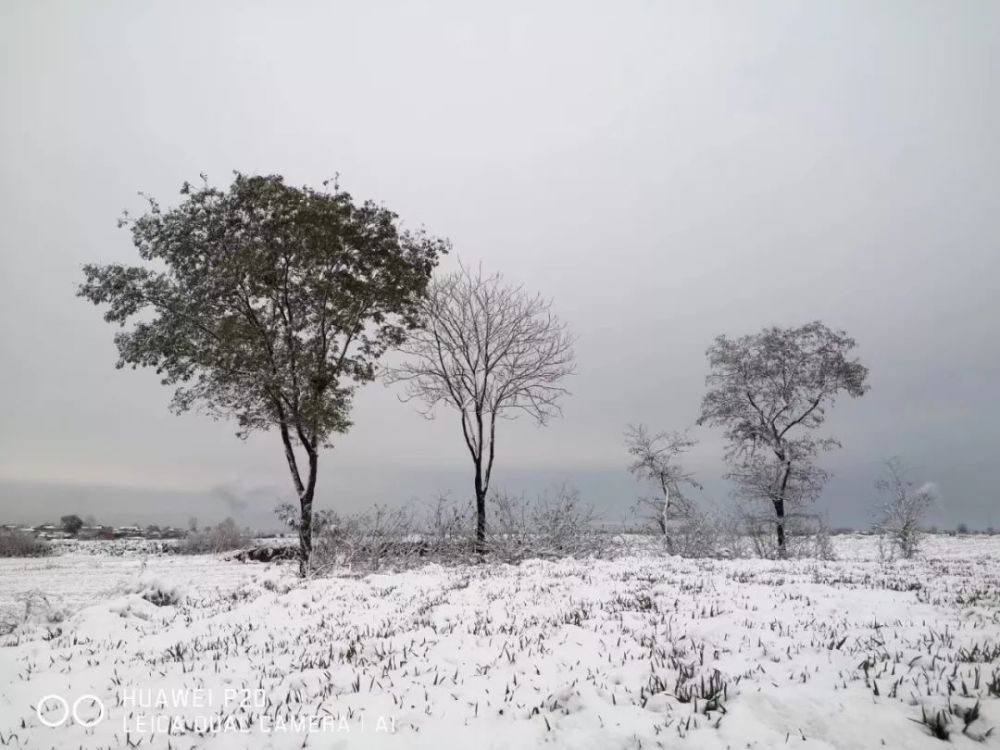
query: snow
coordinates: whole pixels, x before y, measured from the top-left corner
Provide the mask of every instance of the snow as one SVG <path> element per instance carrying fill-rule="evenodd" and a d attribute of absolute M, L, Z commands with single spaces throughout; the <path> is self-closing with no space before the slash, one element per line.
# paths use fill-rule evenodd
<path fill-rule="evenodd" d="M 31 590 L 46 594 L 49 608 L 0 641 L 0 743 L 8 747 L 298 748 L 305 747 L 438 748 L 442 747 L 693 748 L 940 748 L 920 716 L 948 712 L 951 747 L 997 746 L 1000 704 L 1000 537 L 930 537 L 919 560 L 882 563 L 871 537 L 836 537 L 837 561 L 692 560 L 633 552 L 619 559 L 447 567 L 430 565 L 410 571 L 298 581 L 291 566 L 231 563 L 216 556 L 174 557 L 129 552 L 111 557 L 77 550 L 43 560 L 0 560 L 0 608 L 16 611 Z M 77 705 L 77 722 L 52 698 L 37 712 L 40 700 L 52 694 Z M 966 726 L 961 714 L 979 701 L 979 715 Z"/>

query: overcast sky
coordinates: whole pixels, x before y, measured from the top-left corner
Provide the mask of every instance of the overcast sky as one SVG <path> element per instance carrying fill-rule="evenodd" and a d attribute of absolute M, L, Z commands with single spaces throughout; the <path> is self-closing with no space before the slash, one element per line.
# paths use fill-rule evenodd
<path fill-rule="evenodd" d="M 819 319 L 854 336 L 872 378 L 864 399 L 838 401 L 826 426 L 844 445 L 822 461 L 835 475 L 818 504 L 833 523 L 866 524 L 879 459 L 897 453 L 914 467 L 914 478 L 941 486 L 940 524 L 1000 525 L 997 459 L 1000 442 L 1000 87 L 1000 4 L 992 2 L 788 2 L 444 3 L 7 2 L 0 14 L 0 520 L 39 521 L 73 511 L 111 521 L 182 522 L 192 514 L 208 522 L 229 515 L 260 526 L 292 491 L 277 434 L 238 441 L 231 424 L 168 413 L 169 393 L 152 373 L 114 370 L 113 332 L 96 309 L 73 295 L 85 262 L 134 260 L 134 249 L 115 221 L 124 208 L 141 209 L 140 189 L 173 206 L 181 183 L 202 173 L 227 186 L 232 170 L 283 174 L 293 184 L 317 185 L 336 173 L 355 197 L 381 200 L 410 224 L 450 238 L 458 255 L 548 295 L 578 337 L 578 367 L 562 419 L 541 430 L 526 422 L 500 425 L 496 481 L 516 491 L 536 492 L 569 481 L 610 518 L 622 518 L 641 488 L 626 474 L 622 432 L 631 421 L 667 430 L 696 420 L 712 338 Z M 471 470 L 453 414 L 428 422 L 381 384 L 371 384 L 356 399 L 353 430 L 320 458 L 319 506 L 339 509 L 471 493 Z M 703 502 L 726 501 L 720 433 L 702 427 L 689 463 L 706 486 Z"/>

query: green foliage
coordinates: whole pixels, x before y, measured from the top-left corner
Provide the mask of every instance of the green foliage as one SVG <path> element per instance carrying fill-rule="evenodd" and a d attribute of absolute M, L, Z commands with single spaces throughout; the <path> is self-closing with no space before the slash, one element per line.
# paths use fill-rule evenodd
<path fill-rule="evenodd" d="M 951 733 L 950 725 L 952 720 L 944 710 L 933 711 L 929 714 L 925 708 L 921 706 L 921 718 L 919 722 L 925 726 L 933 737 L 943 741 L 949 741 Z"/>
<path fill-rule="evenodd" d="M 216 418 L 236 418 L 240 436 L 277 426 L 301 508 L 300 549 L 302 574 L 306 572 L 311 546 L 311 520 L 319 449 L 330 445 L 332 435 L 348 430 L 351 398 L 357 385 L 374 379 L 377 360 L 421 322 L 421 305 L 438 258 L 449 249 L 446 241 L 399 229 L 396 214 L 371 202 L 357 204 L 335 184 L 332 192 L 288 187 L 280 176 L 247 176 L 237 173 L 228 191 L 183 185 L 181 205 L 165 211 L 151 198 L 148 212 L 137 219 L 124 217 L 144 266 L 88 265 L 78 295 L 108 307 L 105 319 L 124 328 L 114 337 L 119 351 L 118 367 L 153 367 L 166 385 L 175 386 L 172 408 L 178 413 L 199 405 Z M 294 444 L 306 451 L 308 472 L 301 471 Z"/>
<path fill-rule="evenodd" d="M 275 426 L 286 428 L 308 449 L 328 444 L 330 435 L 349 428 L 349 405 L 355 384 L 373 380 L 377 359 L 419 322 L 419 304 L 440 254 L 448 250 L 444 241 L 399 229 L 396 214 L 371 202 L 357 204 L 334 184 L 332 192 L 290 187 L 278 176 L 248 176 L 237 173 L 228 191 L 184 184 L 182 204 L 166 211 L 150 198 L 148 212 L 138 218 L 124 217 L 120 223 L 129 228 L 144 265 L 87 265 L 79 296 L 108 307 L 104 318 L 125 328 L 114 337 L 119 351 L 118 367 L 153 367 L 167 385 L 176 386 L 172 406 L 178 413 L 199 404 L 216 417 L 236 417 L 241 435 Z"/>
<path fill-rule="evenodd" d="M 65 515 L 60 518 L 60 524 L 63 530 L 72 535 L 76 535 L 83 526 L 84 522 L 79 516 L 74 514 L 75 515 Z"/>

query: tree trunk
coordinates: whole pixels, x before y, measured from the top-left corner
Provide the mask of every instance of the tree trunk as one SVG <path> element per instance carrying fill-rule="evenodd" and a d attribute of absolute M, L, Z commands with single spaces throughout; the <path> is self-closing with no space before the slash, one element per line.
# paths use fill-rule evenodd
<path fill-rule="evenodd" d="M 300 508 L 299 551 L 299 575 L 304 578 L 308 573 L 312 547 L 313 513 L 313 501 L 317 476 L 318 462 L 318 453 L 315 447 L 307 446 L 309 462 L 309 477 L 303 492 L 300 496 Z"/>
<path fill-rule="evenodd" d="M 483 482 L 481 467 L 477 462 L 475 476 L 476 510 L 476 552 L 481 555 L 486 553 L 486 509 L 485 505 L 486 495 L 486 491 Z"/>
<path fill-rule="evenodd" d="M 791 461 L 786 458 L 782 458 L 785 467 L 780 487 L 780 491 L 778 497 L 773 501 L 776 517 L 776 529 L 778 550 L 778 557 L 784 559 L 787 555 L 785 520 L 785 501 L 788 484 L 791 472 Z"/>
<path fill-rule="evenodd" d="M 664 498 L 664 502 L 662 520 L 663 531 L 668 552 L 670 549 L 670 542 L 671 544 L 669 523 L 670 517 L 670 496 L 669 487 L 665 484 L 662 485 Z"/>
<path fill-rule="evenodd" d="M 313 512 L 312 508 L 313 500 L 312 493 L 304 493 L 300 498 L 299 550 L 299 575 L 303 578 L 307 576 L 312 548 L 312 528 Z"/>
<path fill-rule="evenodd" d="M 299 538 L 299 573 L 301 577 L 305 577 L 311 552 L 312 530 L 312 505 L 316 476 L 316 459 L 314 453 L 310 453 L 308 484 L 303 484 L 288 424 L 282 415 L 279 427 L 287 462 L 300 503 Z M 278 404 L 279 413 L 283 414 Z"/>
<path fill-rule="evenodd" d="M 787 554 L 785 527 L 785 505 L 783 499 L 774 500 L 774 506 L 776 517 L 776 528 L 778 551 L 779 558 L 785 558 Z"/>

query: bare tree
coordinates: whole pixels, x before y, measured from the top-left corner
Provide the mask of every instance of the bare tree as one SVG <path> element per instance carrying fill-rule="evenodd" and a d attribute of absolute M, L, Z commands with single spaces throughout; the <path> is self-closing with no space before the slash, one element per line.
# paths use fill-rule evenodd
<path fill-rule="evenodd" d="M 668 546 L 671 542 L 670 531 L 676 519 L 690 515 L 691 504 L 680 488 L 686 484 L 700 489 L 701 485 L 679 463 L 679 457 L 697 443 L 684 432 L 661 432 L 654 435 L 650 434 L 645 425 L 628 426 L 625 438 L 628 452 L 634 459 L 628 471 L 638 479 L 648 480 L 656 485 L 660 492 L 660 498 L 641 497 L 637 505 L 640 510 L 667 538 Z"/>
<path fill-rule="evenodd" d="M 878 493 L 877 510 L 879 514 L 877 528 L 881 533 L 889 535 L 903 557 L 907 559 L 912 558 L 918 550 L 922 533 L 920 527 L 926 513 L 934 501 L 936 489 L 932 484 L 925 484 L 917 489 L 908 477 L 910 471 L 897 456 L 883 462 L 885 474 L 874 483 Z"/>
<path fill-rule="evenodd" d="M 405 399 L 420 399 L 426 406 L 425 415 L 430 417 L 438 404 L 445 404 L 459 411 L 463 437 L 473 463 L 476 506 L 476 536 L 478 549 L 483 552 L 486 536 L 486 503 L 496 452 L 496 419 L 514 417 L 522 411 L 542 425 L 551 417 L 562 413 L 557 401 L 568 392 L 560 383 L 574 371 L 573 339 L 562 322 L 551 313 L 551 301 L 528 293 L 521 286 L 507 284 L 500 274 L 484 275 L 481 268 L 475 271 L 464 267 L 432 282 L 424 307 L 426 326 L 413 332 L 401 348 L 407 358 L 387 373 L 389 381 L 405 383 Z"/>
<path fill-rule="evenodd" d="M 867 392 L 867 368 L 849 355 L 857 343 L 842 331 L 833 331 L 818 321 L 796 328 L 768 328 L 757 334 L 733 339 L 720 335 L 707 352 L 711 369 L 698 423 L 725 426 L 728 443 L 726 457 L 734 469 L 728 476 L 735 481 L 738 496 L 765 501 L 772 507 L 779 556 L 786 555 L 785 519 L 788 508 L 816 498 L 829 475 L 812 463 L 820 452 L 839 445 L 833 438 L 817 439 L 808 433 L 824 425 L 826 410 L 842 390 L 855 398 Z"/>

